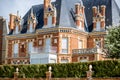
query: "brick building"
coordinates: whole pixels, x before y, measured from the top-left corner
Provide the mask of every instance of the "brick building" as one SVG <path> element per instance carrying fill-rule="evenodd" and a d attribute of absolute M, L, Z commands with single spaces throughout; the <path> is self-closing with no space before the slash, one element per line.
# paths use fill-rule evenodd
<path fill-rule="evenodd" d="M 5 48 L 6 44 L 5 39 L 5 35 L 7 34 L 6 27 L 6 20 L 2 17 L 0 15 L 0 63 L 1 65 L 5 58 L 5 52 L 6 54 L 5 50 L 6 46 Z"/>
<path fill-rule="evenodd" d="M 31 8 L 22 19 L 20 18 L 19 14 L 15 15 L 14 14 L 10 14 L 9 28 L 9 33 L 6 37 L 6 48 L 5 63 L 8 64 L 33 64 L 38 63 L 42 64 L 49 63 L 60 63 L 79 62 L 91 61 L 104 60 L 105 54 L 101 51 L 104 47 L 104 40 L 106 33 L 105 28 L 106 30 L 106 26 L 117 24 L 120 22 L 120 9 L 119 9 L 117 4 L 116 4 L 115 0 L 57 0 L 54 2 L 49 1 L 51 0 L 44 0 L 44 4 L 32 6 Z"/>

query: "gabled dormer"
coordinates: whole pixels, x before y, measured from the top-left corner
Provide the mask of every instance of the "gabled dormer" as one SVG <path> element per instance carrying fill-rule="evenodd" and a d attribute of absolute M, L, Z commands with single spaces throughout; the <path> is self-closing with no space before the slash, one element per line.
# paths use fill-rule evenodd
<path fill-rule="evenodd" d="M 101 7 L 97 6 L 99 7 L 93 6 L 93 31 L 104 31 L 105 29 L 105 16 L 106 6 L 104 5 L 99 6 Z"/>
<path fill-rule="evenodd" d="M 21 23 L 21 17 L 19 16 L 19 12 L 17 10 L 17 15 L 11 14 L 10 15 L 9 30 L 10 32 L 13 31 L 13 34 L 19 34 L 20 33 Z"/>
<path fill-rule="evenodd" d="M 29 17 L 28 15 L 28 20 L 27 33 L 31 33 L 34 32 L 37 24 L 37 20 L 36 17 L 33 12 L 33 8 L 31 8 L 31 11 Z"/>
<path fill-rule="evenodd" d="M 56 7 L 51 4 L 51 0 L 44 0 L 44 28 L 52 27 L 56 26 L 56 18 L 57 16 Z"/>
<path fill-rule="evenodd" d="M 76 3 L 75 6 L 75 23 L 77 28 L 83 31 L 84 31 L 84 8 L 85 8 L 82 3 Z"/>

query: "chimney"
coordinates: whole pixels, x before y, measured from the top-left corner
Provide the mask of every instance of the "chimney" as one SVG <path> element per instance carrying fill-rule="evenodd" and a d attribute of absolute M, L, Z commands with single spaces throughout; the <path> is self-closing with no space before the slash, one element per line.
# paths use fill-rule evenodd
<path fill-rule="evenodd" d="M 10 18 L 9 27 L 10 31 L 9 29 L 10 32 L 13 28 L 14 30 L 15 23 L 14 25 L 14 21 L 15 15 L 11 14 L 9 14 Z"/>
<path fill-rule="evenodd" d="M 51 0 L 44 0 L 44 9 L 47 9 L 50 4 Z"/>
<path fill-rule="evenodd" d="M 106 5 L 105 7 L 105 5 L 101 5 L 101 15 L 104 16 L 105 16 Z"/>
<path fill-rule="evenodd" d="M 93 17 L 96 17 L 97 11 L 97 7 L 95 6 L 93 6 L 92 10 L 93 8 Z"/>
<path fill-rule="evenodd" d="M 52 25 L 55 26 L 56 26 L 56 19 L 57 15 L 56 8 L 54 5 L 54 9 L 52 10 L 54 10 L 52 18 Z"/>
<path fill-rule="evenodd" d="M 77 3 L 75 5 L 75 14 L 79 15 L 80 13 L 80 5 L 81 4 Z"/>
<path fill-rule="evenodd" d="M 76 22 L 75 20 L 76 25 L 79 29 L 84 30 L 84 6 L 82 5 L 79 4 L 81 3 L 76 3 L 75 6 L 75 18 Z"/>

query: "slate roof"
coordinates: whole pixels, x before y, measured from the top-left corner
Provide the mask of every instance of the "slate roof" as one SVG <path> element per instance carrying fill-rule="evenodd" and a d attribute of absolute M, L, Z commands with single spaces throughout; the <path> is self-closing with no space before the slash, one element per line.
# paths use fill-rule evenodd
<path fill-rule="evenodd" d="M 57 26 L 55 27 L 71 27 L 75 28 L 76 27 L 75 24 L 75 12 L 74 14 L 75 8 L 75 3 L 80 3 L 84 5 L 85 7 L 85 27 L 86 31 L 91 32 L 93 28 L 92 19 L 92 8 L 93 6 L 97 6 L 106 5 L 106 26 L 113 25 L 120 22 L 120 10 L 115 0 L 57 0 L 51 4 L 53 4 L 53 6 L 54 4 L 57 10 L 57 24 L 56 24 Z M 32 6 L 34 14 L 35 14 L 37 19 L 38 23 L 36 27 L 36 29 L 41 29 L 43 26 L 44 20 L 43 22 L 43 17 L 44 13 L 42 12 L 44 12 L 43 8 L 43 4 L 38 5 Z M 24 19 L 24 23 L 23 28 L 21 32 L 22 33 L 26 33 L 27 29 L 27 23 L 28 15 L 30 15 L 30 9 L 23 18 Z"/>

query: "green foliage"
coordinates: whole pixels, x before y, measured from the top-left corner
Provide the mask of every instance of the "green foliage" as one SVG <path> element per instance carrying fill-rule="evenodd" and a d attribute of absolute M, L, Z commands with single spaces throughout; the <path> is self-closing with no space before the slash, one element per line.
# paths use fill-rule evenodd
<path fill-rule="evenodd" d="M 118 58 L 116 59 L 120 58 L 120 26 L 118 27 L 113 27 L 108 29 L 108 33 L 106 37 L 105 44 L 106 42 L 106 47 L 108 50 L 108 56 L 112 58 Z"/>
<path fill-rule="evenodd" d="M 42 65 L 38 64 L 34 65 L 1 65 L 0 68 L 0 77 L 7 77 L 12 78 L 14 74 L 16 68 L 18 67 L 19 69 L 19 77 L 33 78 L 37 78 L 40 77 L 45 78 L 46 74 L 45 76 L 46 71 L 48 71 L 48 67 L 51 66 L 52 68 L 52 77 L 57 78 L 64 78 L 73 77 L 75 78 L 86 77 L 86 71 L 88 71 L 88 67 L 91 63 L 93 65 L 93 69 L 94 73 L 93 76 L 96 77 L 119 77 L 120 75 L 120 61 L 118 60 L 113 60 L 109 61 L 99 61 L 95 62 L 81 63 L 74 63 L 58 64 L 50 64 Z"/>

